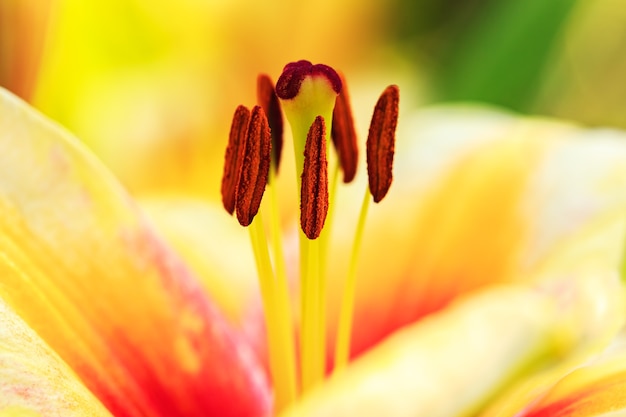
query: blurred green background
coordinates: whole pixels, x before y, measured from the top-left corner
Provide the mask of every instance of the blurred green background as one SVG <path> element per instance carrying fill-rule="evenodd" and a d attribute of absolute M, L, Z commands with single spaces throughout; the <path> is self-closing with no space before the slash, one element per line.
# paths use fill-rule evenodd
<path fill-rule="evenodd" d="M 173 2 L 154 0 L 0 0 L 0 84 L 24 98 L 81 137 L 134 193 L 179 192 L 205 194 L 207 178 L 218 179 L 230 117 L 236 104 L 255 102 L 255 74 L 265 72 L 276 78 L 285 62 L 304 58 L 333 65 L 347 75 L 353 96 L 370 104 L 387 83 L 400 84 L 405 108 L 459 101 L 489 103 L 522 113 L 560 117 L 588 125 L 604 125 L 626 128 L 626 10 L 623 0 L 403 0 L 382 1 L 330 0 L 303 1 L 183 0 Z"/>

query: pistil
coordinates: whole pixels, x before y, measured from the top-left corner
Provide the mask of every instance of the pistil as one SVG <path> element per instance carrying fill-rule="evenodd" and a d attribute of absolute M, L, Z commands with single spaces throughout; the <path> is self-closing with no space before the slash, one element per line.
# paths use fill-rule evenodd
<path fill-rule="evenodd" d="M 336 99 L 342 88 L 341 79 L 335 70 L 328 66 L 321 64 L 314 65 L 308 61 L 303 60 L 286 65 L 277 82 L 276 91 L 292 130 L 295 156 L 298 193 L 302 204 L 300 244 L 300 256 L 301 350 L 302 370 L 301 381 L 303 392 L 323 379 L 325 372 L 325 291 L 324 276 L 320 268 L 320 244 L 317 240 L 321 232 L 326 215 L 328 203 L 328 188 L 325 126 L 322 130 L 320 123 L 331 120 Z M 315 136 L 311 139 L 322 138 L 317 147 L 324 146 L 324 151 L 309 149 L 310 132 Z M 324 174 L 320 175 L 319 167 L 324 166 Z M 318 195 L 320 190 L 324 190 L 324 196 Z M 303 157 L 308 152 L 311 158 Z M 312 161 L 305 167 L 306 160 Z"/>

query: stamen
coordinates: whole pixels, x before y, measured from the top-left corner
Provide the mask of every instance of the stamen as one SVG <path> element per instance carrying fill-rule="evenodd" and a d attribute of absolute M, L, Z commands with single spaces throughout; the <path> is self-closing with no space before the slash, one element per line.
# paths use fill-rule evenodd
<path fill-rule="evenodd" d="M 257 213 L 264 193 L 268 178 L 271 154 L 271 135 L 267 119 L 263 110 L 260 106 L 256 106 L 252 109 L 247 135 L 245 147 L 245 155 L 236 192 L 236 205 L 237 217 L 241 225 L 246 226 L 250 224 Z"/>
<path fill-rule="evenodd" d="M 286 65 L 275 87 L 268 75 L 260 75 L 257 80 L 257 106 L 250 111 L 241 105 L 235 112 L 226 153 L 222 191 L 223 205 L 230 214 L 235 212 L 240 223 L 249 229 L 258 272 L 266 320 L 270 368 L 275 390 L 276 411 L 279 412 L 325 378 L 326 360 L 326 253 L 329 246 L 332 218 L 329 206 L 333 200 L 341 167 L 345 184 L 355 178 L 358 161 L 357 140 L 345 82 L 332 67 L 303 60 Z M 357 226 L 341 308 L 335 359 L 336 370 L 345 367 L 349 359 L 358 260 L 371 193 L 375 202 L 382 201 L 392 183 L 392 168 L 398 112 L 399 93 L 397 86 L 389 86 L 381 96 L 374 111 L 367 141 L 367 155 L 369 187 L 366 191 Z M 282 109 L 290 124 L 294 142 L 297 190 L 300 195 L 301 222 L 300 245 L 300 303 L 301 311 L 299 368 L 296 364 L 295 341 L 286 271 L 280 238 L 280 219 L 274 178 L 278 172 L 283 142 L 283 128 Z M 260 204 L 269 178 L 272 193 L 271 222 L 273 258 L 270 254 Z M 326 123 L 332 119 L 331 135 L 338 154 L 331 193 L 329 196 Z M 297 379 L 297 367 L 300 371 L 300 388 Z"/>
<path fill-rule="evenodd" d="M 312 125 L 307 136 L 306 145 L 304 153 L 304 165 L 301 184 L 301 226 L 304 233 L 311 240 L 316 239 L 320 234 L 325 221 L 328 209 L 328 180 L 326 150 L 326 142 L 325 138 L 326 132 L 324 120 L 321 116 L 318 116 Z"/>
<path fill-rule="evenodd" d="M 283 143 L 283 119 L 281 109 L 280 102 L 276 94 L 274 85 L 270 77 L 264 74 L 260 74 L 257 79 L 257 98 L 258 104 L 262 107 L 266 114 L 271 132 L 272 140 L 272 164 L 274 168 L 274 172 L 278 172 L 280 162 Z"/>
<path fill-rule="evenodd" d="M 316 240 L 322 231 L 328 210 L 328 180 L 326 152 L 326 137 L 324 118 L 318 115 L 308 131 L 304 154 L 304 164 L 301 182 L 301 225 L 305 238 L 301 238 L 301 251 L 303 262 L 301 266 L 302 312 L 301 343 L 302 373 L 302 389 L 304 393 L 323 380 L 325 373 L 326 346 L 325 341 L 325 298 L 321 290 L 325 288 L 324 278 L 320 273 L 320 241 Z"/>
<path fill-rule="evenodd" d="M 226 151 L 223 178 L 222 176 L 221 192 L 223 204 L 227 212 L 232 215 L 235 209 L 236 193 L 244 157 L 246 139 L 247 135 L 250 116 L 250 111 L 244 106 L 239 106 L 235 112 L 231 126 L 228 145 Z"/>
<path fill-rule="evenodd" d="M 341 92 L 337 97 L 333 113 L 331 133 L 331 137 L 338 154 L 339 162 L 343 171 L 343 183 L 350 183 L 354 178 L 357 170 L 358 154 L 357 140 L 347 88 L 346 81 L 342 77 L 342 83 L 343 87 Z"/>
<path fill-rule="evenodd" d="M 369 187 L 375 203 L 378 203 L 384 198 L 388 191 L 392 181 L 392 173 L 395 139 L 395 132 L 397 124 L 399 99 L 399 90 L 397 86 L 393 85 L 387 87 L 380 97 L 375 108 L 370 127 L 367 142 L 367 159 L 369 183 Z"/>
<path fill-rule="evenodd" d="M 335 373 L 347 366 L 350 357 L 352 325 L 355 300 L 358 260 L 365 227 L 365 222 L 370 204 L 370 192 L 375 202 L 379 202 L 387 193 L 392 181 L 392 169 L 395 139 L 395 132 L 398 115 L 399 91 L 397 86 L 388 86 L 377 102 L 372 119 L 367 142 L 367 154 L 369 189 L 365 191 L 353 244 L 341 305 L 335 352 Z"/>
<path fill-rule="evenodd" d="M 349 263 L 349 267 L 342 298 L 337 334 L 335 354 L 334 372 L 342 370 L 348 364 L 350 356 L 353 315 L 355 306 L 355 296 L 356 292 L 358 260 L 363 239 L 366 218 L 370 204 L 370 194 L 366 189 L 361 207 Z"/>

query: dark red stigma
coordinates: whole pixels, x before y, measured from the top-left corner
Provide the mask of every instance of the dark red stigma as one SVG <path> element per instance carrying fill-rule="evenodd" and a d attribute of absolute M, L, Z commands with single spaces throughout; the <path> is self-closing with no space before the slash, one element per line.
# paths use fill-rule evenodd
<path fill-rule="evenodd" d="M 298 95 L 302 83 L 307 76 L 324 76 L 331 84 L 334 91 L 338 94 L 342 91 L 342 84 L 341 79 L 335 70 L 329 66 L 322 64 L 317 64 L 313 65 L 310 61 L 302 60 L 296 62 L 290 63 L 285 66 L 282 73 L 277 82 L 276 87 L 276 93 L 278 97 L 285 100 L 294 98 Z"/>

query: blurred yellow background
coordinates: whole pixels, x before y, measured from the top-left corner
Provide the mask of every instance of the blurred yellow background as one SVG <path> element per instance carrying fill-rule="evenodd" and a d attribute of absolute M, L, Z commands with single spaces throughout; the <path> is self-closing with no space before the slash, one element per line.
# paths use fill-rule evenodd
<path fill-rule="evenodd" d="M 233 109 L 239 104 L 253 105 L 255 98 L 255 78 L 262 71 L 276 79 L 285 63 L 302 58 L 331 65 L 347 74 L 354 97 L 364 90 L 380 91 L 387 83 L 401 84 L 404 107 L 439 102 L 466 101 L 488 102 L 524 113 L 556 116 L 596 125 L 610 125 L 626 128 L 626 53 L 626 10 L 620 0 L 475 0 L 307 1 L 181 0 L 176 2 L 147 0 L 0 0 L 0 83 L 78 135 L 114 172 L 133 193 L 178 192 L 204 196 L 217 194 L 225 142 Z"/>

